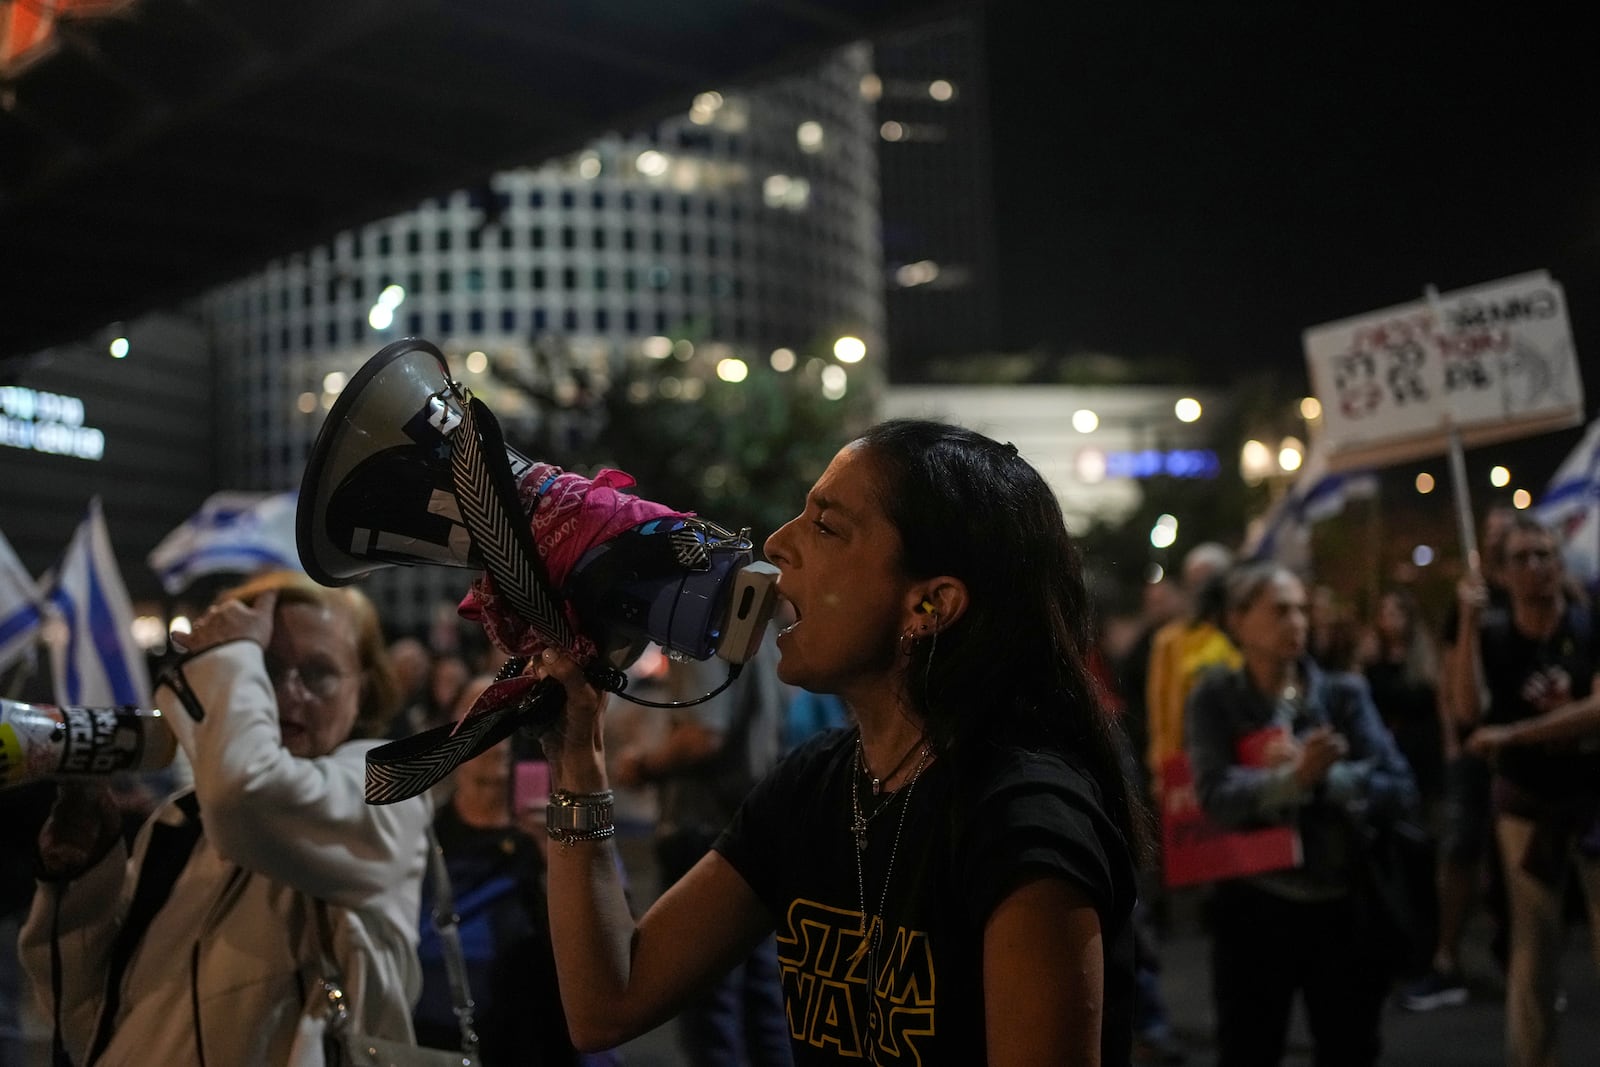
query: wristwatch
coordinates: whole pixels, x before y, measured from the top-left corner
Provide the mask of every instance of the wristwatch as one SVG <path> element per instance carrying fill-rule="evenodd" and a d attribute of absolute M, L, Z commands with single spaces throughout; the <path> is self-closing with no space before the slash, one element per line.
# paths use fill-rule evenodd
<path fill-rule="evenodd" d="M 615 831 L 614 820 L 614 794 L 611 790 L 595 793 L 574 794 L 563 790 L 552 791 L 546 810 L 546 831 L 553 838 L 564 842 L 595 840 L 612 835 Z"/>

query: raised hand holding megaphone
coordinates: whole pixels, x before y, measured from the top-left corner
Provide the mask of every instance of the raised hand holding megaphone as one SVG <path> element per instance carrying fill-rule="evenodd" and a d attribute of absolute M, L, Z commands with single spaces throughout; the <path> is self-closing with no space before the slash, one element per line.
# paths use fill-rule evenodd
<path fill-rule="evenodd" d="M 550 646 L 578 657 L 597 686 L 621 691 L 624 669 L 652 640 L 678 656 L 704 660 L 715 655 L 737 668 L 754 653 L 775 604 L 775 568 L 752 560 L 752 541 L 704 519 L 616 491 L 633 484 L 622 472 L 603 471 L 592 480 L 528 458 L 504 442 L 491 411 L 451 379 L 443 353 L 424 340 L 406 339 L 384 347 L 357 372 L 330 411 L 306 467 L 297 512 L 297 542 L 307 574 L 327 585 L 345 584 L 380 567 L 425 563 L 484 570 L 462 608 L 517 665 Z M 368 757 L 367 800 L 383 804 L 416 795 L 529 719 L 559 715 L 562 690 L 554 682 L 504 676 L 455 728 L 443 727 L 375 749 Z"/>

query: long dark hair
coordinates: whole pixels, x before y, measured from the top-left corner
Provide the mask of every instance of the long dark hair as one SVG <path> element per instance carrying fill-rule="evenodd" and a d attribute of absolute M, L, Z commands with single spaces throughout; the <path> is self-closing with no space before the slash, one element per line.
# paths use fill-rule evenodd
<path fill-rule="evenodd" d="M 904 570 L 914 578 L 948 574 L 965 582 L 970 597 L 965 613 L 931 640 L 918 640 L 911 653 L 905 697 L 924 720 L 930 743 L 959 766 L 972 753 L 988 743 L 1062 752 L 1079 762 L 1098 784 L 1106 811 L 1137 855 L 1148 854 L 1147 816 L 1132 792 L 1122 756 L 1120 734 L 1089 665 L 1093 626 L 1079 553 L 1067 530 L 1053 490 L 1015 448 L 958 426 L 901 418 L 878 424 L 859 440 L 879 472 L 880 505 L 901 537 Z"/>

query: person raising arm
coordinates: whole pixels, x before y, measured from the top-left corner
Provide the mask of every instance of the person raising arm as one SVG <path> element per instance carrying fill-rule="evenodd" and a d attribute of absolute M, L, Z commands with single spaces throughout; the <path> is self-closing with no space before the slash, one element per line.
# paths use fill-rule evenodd
<path fill-rule="evenodd" d="M 842 448 L 809 494 L 802 512 L 770 537 L 765 547 L 796 620 L 777 636 L 783 682 L 843 698 L 858 726 L 823 733 L 797 748 L 756 786 L 710 852 L 635 922 L 618 881 L 600 730 L 603 702 L 571 657 L 550 651 L 528 668 L 565 686 L 565 717 L 543 740 L 552 771 L 551 927 L 568 1024 L 580 1048 L 610 1048 L 670 1018 L 687 998 L 776 930 L 795 1063 L 1127 1064 L 1131 1050 L 1132 938 L 1135 863 L 1146 855 L 1145 822 L 1088 667 L 1087 603 L 1078 556 L 1047 483 L 1009 445 L 942 423 L 897 419 Z"/>

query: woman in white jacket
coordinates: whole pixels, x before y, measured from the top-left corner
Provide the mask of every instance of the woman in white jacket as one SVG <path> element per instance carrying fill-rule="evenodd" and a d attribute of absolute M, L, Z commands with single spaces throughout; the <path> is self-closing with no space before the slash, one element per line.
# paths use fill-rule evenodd
<path fill-rule="evenodd" d="M 39 888 L 20 940 L 24 966 L 63 1052 L 79 1065 L 205 1064 L 214 1067 L 322 1063 L 322 1035 L 304 1011 L 321 978 L 318 911 L 322 911 L 357 1029 L 368 1035 L 410 1042 L 409 1010 L 421 984 L 414 950 L 430 808 L 424 797 L 386 806 L 369 806 L 363 801 L 364 753 L 381 739 L 399 698 L 377 618 L 368 599 L 353 590 L 324 588 L 284 571 L 263 576 L 225 595 L 197 622 L 187 642 L 191 652 L 161 679 L 156 698 L 193 767 L 194 788 L 171 797 L 141 828 L 129 859 L 115 811 L 102 787 L 64 783 L 39 839 Z"/>

